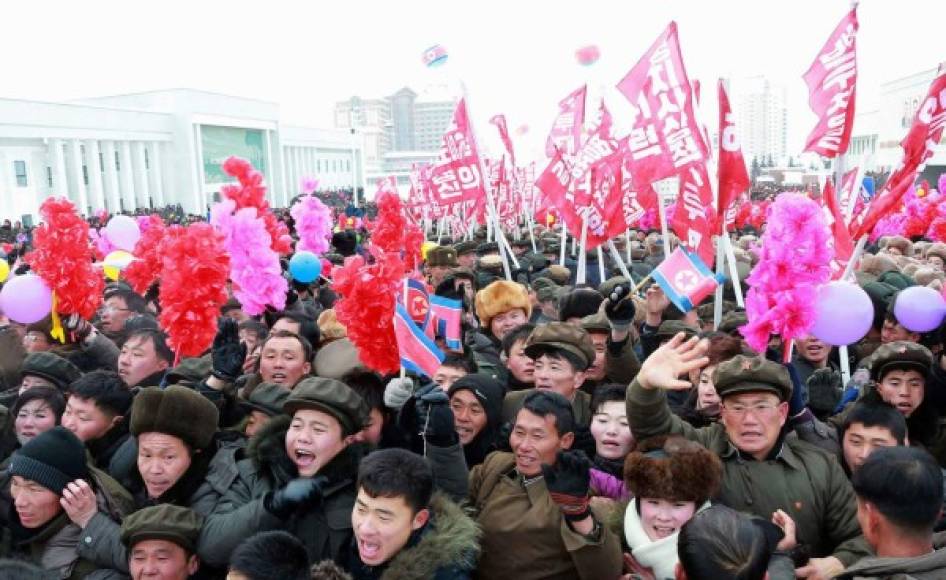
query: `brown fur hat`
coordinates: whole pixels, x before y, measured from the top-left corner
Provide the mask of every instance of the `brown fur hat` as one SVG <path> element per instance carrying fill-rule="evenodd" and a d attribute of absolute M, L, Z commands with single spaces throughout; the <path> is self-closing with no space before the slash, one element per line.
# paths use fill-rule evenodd
<path fill-rule="evenodd" d="M 946 263 L 946 244 L 939 242 L 933 243 L 928 246 L 925 251 L 924 256 L 927 259 L 932 256 L 937 256 Z"/>
<path fill-rule="evenodd" d="M 718 494 L 722 477 L 722 463 L 716 455 L 701 445 L 678 436 L 657 436 L 642 441 L 635 450 L 628 455 L 625 461 L 624 478 L 629 490 L 636 497 L 657 498 L 676 501 L 694 501 L 698 507 Z"/>
<path fill-rule="evenodd" d="M 489 328 L 491 320 L 498 315 L 517 308 L 523 309 L 527 319 L 531 316 L 532 306 L 527 292 L 524 286 L 515 282 L 502 280 L 496 280 L 478 292 L 475 297 L 475 306 L 476 314 L 484 328 Z"/>
<path fill-rule="evenodd" d="M 317 321 L 320 332 L 320 337 L 321 345 L 347 336 L 347 330 L 345 326 L 340 323 L 337 319 L 334 309 L 327 309 L 321 312 Z"/>
<path fill-rule="evenodd" d="M 872 255 L 868 253 L 861 258 L 860 271 L 878 276 L 888 271 L 894 271 L 898 270 L 896 262 L 889 255 L 883 254 Z"/>
<path fill-rule="evenodd" d="M 902 236 L 893 236 L 888 239 L 887 244 L 883 247 L 886 249 L 895 248 L 901 251 L 901 255 L 909 257 L 913 255 L 913 243 L 908 239 Z"/>
<path fill-rule="evenodd" d="M 149 387 L 141 390 L 135 398 L 131 409 L 130 432 L 135 437 L 148 432 L 159 432 L 177 437 L 193 449 L 201 450 L 209 447 L 217 430 L 219 410 L 211 401 L 191 388 L 176 385 L 165 388 Z"/>

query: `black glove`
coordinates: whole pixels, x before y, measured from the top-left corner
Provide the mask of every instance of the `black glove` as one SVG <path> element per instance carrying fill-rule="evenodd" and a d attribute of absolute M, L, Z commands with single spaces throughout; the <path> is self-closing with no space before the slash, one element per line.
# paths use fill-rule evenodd
<path fill-rule="evenodd" d="M 212 374 L 215 378 L 227 382 L 232 382 L 241 374 L 246 355 L 246 345 L 240 342 L 238 325 L 236 321 L 228 317 L 221 317 L 218 322 L 218 330 L 213 342 L 212 351 Z"/>
<path fill-rule="evenodd" d="M 439 447 L 448 447 L 455 444 L 458 440 L 453 413 L 449 406 L 449 396 L 437 385 L 428 385 L 419 389 L 415 396 L 415 405 L 418 427 L 422 432 L 423 437 L 432 445 Z"/>
<path fill-rule="evenodd" d="M 627 330 L 633 322 L 636 312 L 636 308 L 633 300 L 629 298 L 630 290 L 630 286 L 625 284 L 617 284 L 608 297 L 608 302 L 605 307 L 605 313 L 611 326 L 616 330 Z"/>
<path fill-rule="evenodd" d="M 808 406 L 816 416 L 820 417 L 832 413 L 840 401 L 841 393 L 843 389 L 841 376 L 839 372 L 829 367 L 817 370 L 807 379 Z"/>
<path fill-rule="evenodd" d="M 304 511 L 321 504 L 323 488 L 328 479 L 322 475 L 311 478 L 298 478 L 290 481 L 282 488 L 264 495 L 264 508 L 279 519 L 286 519 L 296 511 Z"/>
<path fill-rule="evenodd" d="M 567 521 L 581 521 L 590 515 L 590 499 L 589 495 L 591 462 L 586 454 L 582 451 L 573 451 L 559 451 L 555 465 L 542 465 L 542 473 L 551 498 L 559 507 Z"/>
<path fill-rule="evenodd" d="M 87 321 L 78 314 L 70 314 L 63 322 L 65 329 L 69 331 L 72 337 L 74 342 L 79 343 L 84 342 L 92 332 L 93 328 L 92 324 Z"/>

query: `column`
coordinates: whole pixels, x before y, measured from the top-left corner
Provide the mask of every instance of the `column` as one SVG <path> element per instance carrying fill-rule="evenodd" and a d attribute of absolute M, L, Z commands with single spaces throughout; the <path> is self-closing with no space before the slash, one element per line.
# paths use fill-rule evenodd
<path fill-rule="evenodd" d="M 315 161 L 316 157 L 316 150 L 313 148 L 307 148 L 307 158 L 308 164 L 307 171 L 307 175 L 311 177 L 316 177 Z"/>
<path fill-rule="evenodd" d="M 147 147 L 149 163 L 148 177 L 149 179 L 149 189 L 156 207 L 164 207 L 166 204 L 164 200 L 163 183 L 163 161 L 161 151 L 163 143 L 155 141 L 148 143 Z"/>
<path fill-rule="evenodd" d="M 287 185 L 286 183 L 287 197 L 290 199 L 297 193 L 299 180 L 298 171 L 294 150 L 294 147 L 284 147 L 284 156 L 287 169 Z"/>
<path fill-rule="evenodd" d="M 53 195 L 70 198 L 66 171 L 66 164 L 62 140 L 58 139 L 50 139 L 48 147 L 49 147 L 50 163 L 53 174 Z"/>
<path fill-rule="evenodd" d="M 93 205 L 93 210 L 96 211 L 106 208 L 105 204 L 102 175 L 102 165 L 104 165 L 104 159 L 100 161 L 100 151 L 99 144 L 97 140 L 92 139 L 85 142 L 85 151 L 86 165 L 89 177 L 90 199 Z"/>
<path fill-rule="evenodd" d="M 89 205 L 83 170 L 83 159 L 81 146 L 81 142 L 77 139 L 69 140 L 69 157 L 74 179 L 76 186 L 76 195 L 74 200 L 79 209 L 79 213 L 83 215 L 88 215 L 89 211 Z"/>
<path fill-rule="evenodd" d="M 17 197 L 15 193 L 16 189 L 14 170 L 14 159 L 6 154 L 0 148 L 0 219 L 16 219 L 15 213 L 14 201 Z"/>
<path fill-rule="evenodd" d="M 111 213 L 115 213 L 119 211 L 121 206 L 120 201 L 120 192 L 118 176 L 116 165 L 116 149 L 114 141 L 104 141 L 102 144 L 102 154 L 104 169 L 104 183 L 108 198 L 108 208 Z"/>
<path fill-rule="evenodd" d="M 295 148 L 295 152 L 297 171 L 297 178 L 293 186 L 292 195 L 298 195 L 301 191 L 301 181 L 306 175 L 304 156 L 304 150 L 301 146 Z"/>
<path fill-rule="evenodd" d="M 151 208 L 150 192 L 148 186 L 147 164 L 145 156 L 145 144 L 140 141 L 136 141 L 131 144 L 133 165 L 133 175 L 136 198 L 140 207 Z"/>
<path fill-rule="evenodd" d="M 137 207 L 133 179 L 133 167 L 130 141 L 121 141 L 119 144 L 120 168 L 119 172 L 120 188 L 125 211 L 132 211 Z"/>

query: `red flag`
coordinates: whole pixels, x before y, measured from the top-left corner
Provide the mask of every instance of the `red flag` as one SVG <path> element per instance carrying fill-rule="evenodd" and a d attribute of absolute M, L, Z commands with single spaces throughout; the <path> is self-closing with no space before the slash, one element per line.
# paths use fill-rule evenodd
<path fill-rule="evenodd" d="M 857 178 L 859 172 L 857 166 L 842 176 L 841 185 L 839 193 L 839 211 L 845 222 L 849 222 L 855 205 L 856 197 L 859 193 L 858 189 Z"/>
<path fill-rule="evenodd" d="M 751 182 L 746 167 L 735 125 L 735 119 L 731 109 L 724 82 L 721 78 L 718 83 L 719 117 L 719 141 L 718 190 L 719 200 L 718 207 L 719 217 L 727 231 L 734 225 L 736 207 L 731 207 L 740 194 L 748 190 Z"/>
<path fill-rule="evenodd" d="M 546 157 L 553 158 L 556 147 L 567 155 L 572 155 L 578 150 L 581 144 L 581 137 L 584 121 L 587 86 L 584 85 L 569 95 L 559 103 L 560 111 L 546 141 Z"/>
<path fill-rule="evenodd" d="M 431 169 L 431 191 L 435 202 L 440 205 L 446 205 L 486 198 L 484 176 L 481 175 L 480 160 L 472 132 L 464 99 L 460 99 L 451 123 L 444 135 L 439 160 Z"/>
<path fill-rule="evenodd" d="M 617 86 L 636 110 L 636 117 L 628 140 L 634 174 L 638 183 L 651 182 L 675 175 L 691 163 L 704 161 L 709 154 L 699 123 L 695 120 L 692 91 L 682 59 L 675 22 L 671 22 L 664 32 Z"/>
<path fill-rule="evenodd" d="M 852 233 L 853 239 L 858 239 L 871 231 L 878 221 L 893 209 L 913 183 L 917 172 L 922 170 L 927 160 L 933 155 L 934 149 L 940 142 L 946 122 L 946 69 L 941 69 L 931 85 L 927 95 L 918 108 L 910 130 L 901 143 L 904 153 L 900 163 L 887 180 L 883 191 L 877 194 L 869 205 L 867 214 Z"/>
<path fill-rule="evenodd" d="M 853 242 L 840 209 L 836 193 L 831 179 L 827 179 L 822 196 L 826 211 L 825 220 L 831 226 L 834 242 L 836 260 L 837 259 L 845 265 L 852 255 L 854 246 Z"/>
<path fill-rule="evenodd" d="M 680 174 L 678 205 L 670 225 L 683 244 L 699 255 L 703 262 L 712 267 L 714 259 L 714 250 L 712 241 L 713 227 L 717 221 L 713 205 L 713 194 L 705 163 L 693 163 Z"/>
<path fill-rule="evenodd" d="M 809 104 L 820 120 L 808 137 L 805 150 L 814 152 L 830 159 L 847 151 L 850 140 L 854 120 L 857 70 L 856 63 L 856 36 L 858 25 L 855 7 L 843 18 L 825 44 L 803 77 L 810 91 Z"/>
<path fill-rule="evenodd" d="M 512 165 L 515 167 L 515 157 L 512 143 L 508 131 L 507 123 L 504 115 L 500 114 L 492 117 L 490 123 L 495 125 L 499 131 L 500 137 L 511 160 Z"/>

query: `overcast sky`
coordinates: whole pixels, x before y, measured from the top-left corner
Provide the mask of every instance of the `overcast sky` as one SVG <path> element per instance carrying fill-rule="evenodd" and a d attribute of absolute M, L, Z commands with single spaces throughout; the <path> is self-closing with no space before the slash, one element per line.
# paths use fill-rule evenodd
<path fill-rule="evenodd" d="M 486 120 L 495 113 L 506 113 L 511 128 L 528 125 L 528 135 L 516 138 L 524 151 L 537 152 L 552 122 L 558 100 L 585 81 L 593 93 L 604 90 L 610 104 L 622 99 L 613 88 L 672 19 L 678 22 L 683 54 L 690 76 L 713 88 L 717 76 L 738 78 L 763 74 L 789 87 L 789 150 L 798 151 L 815 118 L 807 108 L 807 91 L 801 76 L 849 6 L 848 0 L 746 0 L 725 2 L 704 0 L 540 2 L 508 0 L 428 1 L 320 1 L 166 0 L 162 2 L 22 0 L 4 3 L 0 52 L 4 57 L 1 97 L 55 101 L 175 87 L 188 87 L 279 102 L 284 123 L 331 127 L 334 102 L 353 96 L 387 96 L 406 84 L 419 89 L 430 83 L 446 83 L 455 88 L 461 78 L 469 91 L 471 110 L 480 133 L 487 133 Z M 933 67 L 946 57 L 942 45 L 945 0 L 864 0 L 860 6 L 858 110 L 875 108 L 880 83 Z M 424 49 L 439 42 L 450 54 L 447 66 L 426 70 L 419 57 Z M 603 56 L 595 66 L 577 65 L 573 51 L 586 44 L 597 44 Z M 716 123 L 714 93 L 704 104 L 707 122 Z"/>

